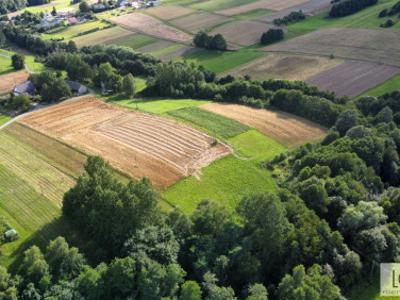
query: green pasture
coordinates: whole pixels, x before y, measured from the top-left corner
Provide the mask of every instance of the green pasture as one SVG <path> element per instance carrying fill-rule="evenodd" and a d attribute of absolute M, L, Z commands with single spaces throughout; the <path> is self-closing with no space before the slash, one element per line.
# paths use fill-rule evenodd
<path fill-rule="evenodd" d="M 189 107 L 168 112 L 169 115 L 177 119 L 181 120 L 205 131 L 211 135 L 215 136 L 219 138 L 227 139 L 247 131 L 249 127 L 238 122 L 232 119 L 227 118 L 202 109 L 197 107 Z"/>
<path fill-rule="evenodd" d="M 66 9 L 70 10 L 74 10 L 78 9 L 78 5 L 77 4 L 73 5 L 71 5 L 71 0 L 54 0 L 49 4 L 27 7 L 21 10 L 24 11 L 28 11 L 32 13 L 42 13 L 51 12 L 54 6 L 57 10 L 66 10 Z"/>
<path fill-rule="evenodd" d="M 2 125 L 9 121 L 11 118 L 8 116 L 4 115 L 0 113 L 0 125 Z"/>
<path fill-rule="evenodd" d="M 209 0 L 207 1 L 203 1 L 197 2 L 194 4 L 190 5 L 190 7 L 197 9 L 209 11 L 215 11 L 222 10 L 254 2 L 257 0 Z"/>
<path fill-rule="evenodd" d="M 360 96 L 357 98 L 364 96 L 373 96 L 377 97 L 383 95 L 383 94 L 392 92 L 398 90 L 400 90 L 400 75 L 397 75 L 379 85 L 365 92 Z"/>
<path fill-rule="evenodd" d="M 11 58 L 7 56 L 4 56 L 0 55 L 0 75 L 6 74 L 11 72 L 15 70 L 14 69 L 11 64 Z"/>
<path fill-rule="evenodd" d="M 310 17 L 303 21 L 292 24 L 287 27 L 287 32 L 286 39 L 305 34 L 319 29 L 340 27 L 355 28 L 364 28 L 375 29 L 379 28 L 380 24 L 384 23 L 389 18 L 378 18 L 379 12 L 385 8 L 389 8 L 399 1 L 395 0 L 381 0 L 375 5 L 348 16 L 339 18 L 328 18 L 328 11 L 312 17 Z M 394 27 L 400 28 L 400 23 L 398 22 Z M 398 18 L 394 17 L 394 21 L 399 21 Z M 385 30 L 391 30 L 390 28 Z"/>
<path fill-rule="evenodd" d="M 197 64 L 202 65 L 207 69 L 214 72 L 218 73 L 222 73 L 229 70 L 241 65 L 249 62 L 265 54 L 262 53 L 253 49 L 242 49 L 238 51 L 223 51 L 203 50 L 180 57 L 188 62 Z"/>
<path fill-rule="evenodd" d="M 108 26 L 108 24 L 102 21 L 96 20 L 97 21 L 92 21 L 81 24 L 70 26 L 58 27 L 46 32 L 46 33 L 42 34 L 42 36 L 45 40 L 56 39 L 69 40 L 75 37 L 81 36 L 80 34 L 97 28 L 100 30 L 107 26 Z"/>
<path fill-rule="evenodd" d="M 134 35 L 122 38 L 123 39 L 113 42 L 113 43 L 117 45 L 129 47 L 133 49 L 136 49 L 158 41 L 157 39 L 152 37 L 141 34 L 134 34 Z"/>
<path fill-rule="evenodd" d="M 14 70 L 11 65 L 11 56 L 15 54 L 17 52 L 9 51 L 4 49 L 0 49 L 0 75 L 3 74 L 10 72 Z M 25 59 L 25 64 L 29 70 L 30 71 L 35 73 L 36 72 L 40 72 L 44 70 L 45 68 L 43 64 L 35 61 L 35 57 L 32 55 L 25 55 L 24 53 Z M 9 64 L 9 68 L 10 70 L 5 72 L 1 71 L 3 70 L 2 60 L 8 60 Z"/>

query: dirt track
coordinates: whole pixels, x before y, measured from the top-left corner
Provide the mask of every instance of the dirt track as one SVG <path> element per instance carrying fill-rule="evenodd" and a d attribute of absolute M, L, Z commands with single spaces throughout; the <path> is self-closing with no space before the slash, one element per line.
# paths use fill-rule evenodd
<path fill-rule="evenodd" d="M 112 106 L 101 101 L 91 96 L 86 96 L 41 110 L 22 118 L 19 122 L 50 136 L 84 150 L 91 154 L 100 155 L 110 162 L 116 168 L 137 178 L 148 176 L 158 188 L 165 188 L 173 184 L 181 178 L 192 174 L 219 158 L 231 153 L 231 149 L 224 145 L 216 142 L 213 138 L 203 133 L 191 128 L 166 119 L 142 113 L 134 112 Z"/>
<path fill-rule="evenodd" d="M 326 129 L 314 123 L 290 114 L 269 110 L 252 108 L 245 106 L 232 104 L 211 103 L 201 106 L 201 108 L 236 120 L 242 123 L 255 128 L 266 135 L 286 146 L 291 147 L 300 145 L 310 141 L 321 139 L 326 133 Z"/>
<path fill-rule="evenodd" d="M 11 92 L 15 87 L 15 86 L 24 82 L 29 78 L 29 74 L 27 71 L 23 70 L 21 71 L 15 72 L 7 74 L 0 76 L 0 94 L 3 94 Z"/>

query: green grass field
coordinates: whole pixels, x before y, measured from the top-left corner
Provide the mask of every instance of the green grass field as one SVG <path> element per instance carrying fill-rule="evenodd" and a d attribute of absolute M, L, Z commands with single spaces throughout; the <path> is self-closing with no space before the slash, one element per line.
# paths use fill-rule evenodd
<path fill-rule="evenodd" d="M 92 21 L 86 23 L 70 26 L 60 28 L 56 28 L 53 30 L 46 33 L 42 34 L 42 37 L 47 40 L 54 39 L 60 39 L 69 40 L 79 36 L 84 32 L 98 28 L 101 30 L 103 28 L 107 26 L 108 26 L 108 24 L 102 21 Z"/>
<path fill-rule="evenodd" d="M 4 115 L 0 113 L 0 125 L 2 125 L 9 121 L 11 118 L 8 116 Z"/>
<path fill-rule="evenodd" d="M 133 49 L 136 49 L 147 45 L 153 43 L 157 41 L 157 39 L 152 37 L 140 34 L 134 34 L 134 35 L 122 38 L 123 39 L 114 42 L 114 44 L 118 44 L 117 45 L 129 47 Z"/>
<path fill-rule="evenodd" d="M 392 78 L 388 80 L 380 85 L 367 91 L 360 96 L 356 97 L 359 98 L 363 96 L 375 96 L 377 97 L 382 95 L 386 93 L 392 92 L 398 90 L 400 90 L 400 75 L 397 75 Z"/>
<path fill-rule="evenodd" d="M 40 72 L 44 70 L 45 68 L 43 64 L 35 61 L 35 57 L 32 55 L 25 55 L 24 53 L 25 59 L 25 64 L 29 70 L 29 71 L 34 72 Z M 0 49 L 0 75 L 3 74 L 1 70 L 2 70 L 2 62 L 1 64 L 2 59 L 5 59 L 9 61 L 9 67 L 11 70 L 10 72 L 14 70 L 11 65 L 11 56 L 15 54 L 15 52 L 6 50 L 4 49 Z M 9 73 L 8 72 L 4 72 L 7 73 Z M 7 56 L 8 58 L 5 57 Z"/>
<path fill-rule="evenodd" d="M 367 28 L 378 29 L 380 24 L 384 23 L 387 18 L 378 19 L 378 15 L 381 10 L 388 8 L 397 3 L 397 0 L 380 0 L 378 4 L 372 6 L 352 15 L 339 18 L 327 18 L 328 13 L 327 12 L 319 14 L 297 23 L 292 24 L 287 27 L 287 31 L 286 39 L 292 38 L 296 36 L 308 33 L 317 30 L 325 28 L 336 27 L 363 28 Z M 400 27 L 400 23 L 398 23 L 393 27 Z"/>
<path fill-rule="evenodd" d="M 197 107 L 191 107 L 170 111 L 168 114 L 173 117 L 193 125 L 198 128 L 200 128 L 210 134 L 219 138 L 226 139 L 240 134 L 249 130 L 249 127 L 240 123 L 236 121 L 213 113 L 202 109 Z"/>
<path fill-rule="evenodd" d="M 154 51 L 150 52 L 150 54 L 158 58 L 159 58 L 163 55 L 166 55 L 173 52 L 183 48 L 187 46 L 180 44 L 173 44 L 173 45 Z"/>
<path fill-rule="evenodd" d="M 202 1 L 189 6 L 196 9 L 197 9 L 209 11 L 216 11 L 226 9 L 233 7 L 250 3 L 257 1 L 255 0 L 211 0 L 207 1 Z"/>
<path fill-rule="evenodd" d="M 222 73 L 229 70 L 262 56 L 264 53 L 251 49 L 242 49 L 239 51 L 226 51 L 222 52 L 209 50 L 203 50 L 183 56 L 182 58 L 188 62 L 197 64 L 202 65 L 211 71 L 218 73 Z"/>
<path fill-rule="evenodd" d="M 53 7 L 55 7 L 57 11 L 58 10 L 62 10 L 67 9 L 74 10 L 78 9 L 78 5 L 76 3 L 75 5 L 71 5 L 71 0 L 54 0 L 48 5 L 42 5 L 27 7 L 21 10 L 24 11 L 28 11 L 32 13 L 42 13 L 51 12 Z"/>
<path fill-rule="evenodd" d="M 179 182 L 170 188 L 164 193 L 164 197 L 171 203 L 177 206 L 186 213 L 191 213 L 199 202 L 204 199 L 210 199 L 215 200 L 223 204 L 229 209 L 233 211 L 238 202 L 242 197 L 252 193 L 269 192 L 276 190 L 276 185 L 269 171 L 260 168 L 259 162 L 263 160 L 270 159 L 280 153 L 287 150 L 285 147 L 270 139 L 255 130 L 250 130 L 227 140 L 227 142 L 233 146 L 237 155 L 231 155 L 215 162 L 211 165 L 202 170 L 201 178 L 189 177 Z"/>
<path fill-rule="evenodd" d="M 152 113 L 157 114 L 163 114 L 172 111 L 178 110 L 183 108 L 187 108 L 202 105 L 210 102 L 208 101 L 197 100 L 189 99 L 162 99 L 158 100 L 140 99 L 134 99 L 108 98 L 107 101 L 129 108 Z"/>
<path fill-rule="evenodd" d="M 3 75 L 11 72 L 15 70 L 14 69 L 11 64 L 11 58 L 7 56 L 8 57 L 0 55 L 0 75 Z"/>

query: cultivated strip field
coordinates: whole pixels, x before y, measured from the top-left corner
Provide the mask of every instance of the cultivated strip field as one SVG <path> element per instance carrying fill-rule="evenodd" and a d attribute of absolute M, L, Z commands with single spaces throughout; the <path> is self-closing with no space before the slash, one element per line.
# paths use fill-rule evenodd
<path fill-rule="evenodd" d="M 146 45 L 142 47 L 136 49 L 138 52 L 147 53 L 153 52 L 158 50 L 167 48 L 173 45 L 174 45 L 174 43 L 170 41 L 162 40 L 158 40 L 158 41 Z"/>
<path fill-rule="evenodd" d="M 252 78 L 257 80 L 274 79 L 295 80 L 299 80 L 303 81 L 319 73 L 330 69 L 342 63 L 344 60 L 336 59 L 331 59 L 324 57 L 300 55 L 290 55 L 273 53 L 250 62 L 228 72 L 229 74 L 242 76 L 247 75 L 251 75 Z"/>
<path fill-rule="evenodd" d="M 7 74 L 0 76 L 0 94 L 8 93 L 13 90 L 15 86 L 26 81 L 29 77 L 29 73 L 24 70 Z"/>
<path fill-rule="evenodd" d="M 228 16 L 233 16 L 245 13 L 259 9 L 266 9 L 278 11 L 290 8 L 298 5 L 307 2 L 307 0 L 262 0 L 255 2 L 219 11 L 217 13 Z"/>
<path fill-rule="evenodd" d="M 326 129 L 316 124 L 299 117 L 286 113 L 262 109 L 257 109 L 235 104 L 229 104 L 212 103 L 201 106 L 201 108 L 224 116 L 230 118 L 257 129 L 261 132 L 282 144 L 286 146 L 291 147 L 303 144 L 309 141 L 317 140 L 323 138 L 326 133 Z"/>
<path fill-rule="evenodd" d="M 99 31 L 82 36 L 73 39 L 78 47 L 89 46 L 98 44 L 102 43 L 107 44 L 111 43 L 114 41 L 134 35 L 135 34 L 130 31 L 117 26 Z"/>
<path fill-rule="evenodd" d="M 169 61 L 175 58 L 196 53 L 196 52 L 200 50 L 198 48 L 190 47 L 187 46 L 187 47 L 180 48 L 169 52 L 168 53 L 164 53 L 158 56 L 159 59 L 163 61 Z"/>
<path fill-rule="evenodd" d="M 158 188 L 168 187 L 183 177 L 193 174 L 217 159 L 231 153 L 231 148 L 219 143 L 213 138 L 187 126 L 155 116 L 123 109 L 105 103 L 91 96 L 86 96 L 68 101 L 33 113 L 19 120 L 24 124 L 86 151 L 92 154 L 100 155 L 110 162 L 116 168 L 137 178 L 148 176 Z"/>
<path fill-rule="evenodd" d="M 193 32 L 195 33 L 199 31 L 227 22 L 232 19 L 227 17 L 211 13 L 203 12 L 201 13 L 193 14 L 176 19 L 171 21 L 176 27 L 181 28 L 187 31 Z"/>
<path fill-rule="evenodd" d="M 321 30 L 281 43 L 276 44 L 265 48 L 265 51 L 297 53 L 326 56 L 333 55 L 336 57 L 350 59 L 367 61 L 395 66 L 400 66 L 400 32 L 380 29 L 356 29 L 343 28 L 339 29 L 327 29 Z"/>
<path fill-rule="evenodd" d="M 170 20 L 183 16 L 190 14 L 196 11 L 188 7 L 177 6 L 171 5 L 162 5 L 164 6 L 159 6 L 150 8 L 146 10 L 146 13 L 150 14 L 160 19 L 165 20 Z"/>
<path fill-rule="evenodd" d="M 400 72 L 400 68 L 384 65 L 380 65 L 372 63 L 355 61 L 348 61 L 340 65 L 331 69 L 316 75 L 308 80 L 307 81 L 308 83 L 317 87 L 322 90 L 327 90 L 335 92 L 339 96 L 343 96 L 354 97 L 359 95 L 363 92 L 384 82 Z"/>
<path fill-rule="evenodd" d="M 185 43 L 190 43 L 192 39 L 190 35 L 164 23 L 157 19 L 147 15 L 139 13 L 133 13 L 111 18 L 110 21 L 130 30 L 131 30 L 168 40 Z"/>
<path fill-rule="evenodd" d="M 276 13 L 261 17 L 258 20 L 266 22 L 271 22 L 275 19 L 277 18 L 281 18 L 289 14 L 294 11 L 299 11 L 300 9 L 304 13 L 308 15 L 314 15 L 323 11 L 326 11 L 331 5 L 331 0 L 310 0 L 312 1 L 307 1 L 299 5 L 294 6 L 290 8 L 282 10 Z"/>
<path fill-rule="evenodd" d="M 269 28 L 273 27 L 260 22 L 252 21 L 235 21 L 220 26 L 213 30 L 213 34 L 219 33 L 223 35 L 227 41 L 233 44 L 244 46 L 249 46 L 258 43 L 260 39 L 262 34 Z"/>

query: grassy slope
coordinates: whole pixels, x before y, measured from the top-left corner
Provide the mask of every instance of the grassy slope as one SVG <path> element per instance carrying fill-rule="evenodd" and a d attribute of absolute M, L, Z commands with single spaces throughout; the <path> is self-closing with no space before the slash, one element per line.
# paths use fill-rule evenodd
<path fill-rule="evenodd" d="M 32 55 L 24 55 L 25 57 L 25 63 L 30 72 L 40 72 L 44 70 L 45 68 L 43 64 L 35 61 L 35 57 Z M 9 58 L 8 59 L 10 63 L 11 72 L 13 70 L 11 66 L 11 61 L 11 56 L 15 54 L 15 52 L 2 49 L 0 49 L 0 76 L 1 74 L 1 59 L 5 57 L 3 56 L 8 56 Z"/>
<path fill-rule="evenodd" d="M 246 63 L 263 55 L 263 53 L 250 49 L 242 49 L 239 51 L 231 51 L 221 52 L 217 51 L 203 50 L 190 54 L 183 56 L 183 59 L 191 63 L 200 64 L 212 71 L 217 73 L 221 73 L 234 68 L 238 66 Z"/>
<path fill-rule="evenodd" d="M 14 70 L 11 64 L 11 60 L 10 57 L 0 56 L 0 75 L 6 74 L 11 72 L 14 71 Z"/>
<path fill-rule="evenodd" d="M 355 14 L 340 18 L 327 18 L 328 13 L 327 12 L 319 14 L 304 21 L 292 24 L 288 26 L 288 33 L 286 38 L 290 38 L 324 28 L 344 27 L 357 28 L 372 28 L 374 29 L 379 28 L 379 25 L 384 22 L 387 18 L 382 19 L 378 18 L 378 15 L 381 10 L 388 8 L 395 4 L 398 0 L 380 0 L 378 4 L 365 9 Z M 399 22 L 396 27 L 400 25 Z"/>
<path fill-rule="evenodd" d="M 97 28 L 101 29 L 108 25 L 102 21 L 92 21 L 90 22 L 89 22 L 72 26 L 68 26 L 63 29 L 61 28 L 57 28 L 52 31 L 50 31 L 47 33 L 42 34 L 42 37 L 47 40 L 52 39 L 60 39 L 69 40 L 75 37 L 78 37 L 80 33 L 95 29 L 96 28 Z"/>
<path fill-rule="evenodd" d="M 246 131 L 250 128 L 236 121 L 213 113 L 196 107 L 189 107 L 169 112 L 168 114 L 173 117 L 195 125 L 197 127 L 201 128 L 205 131 L 214 136 L 224 139 L 233 137 Z"/>
<path fill-rule="evenodd" d="M 140 34 L 135 34 L 130 37 L 126 37 L 113 43 L 122 46 L 131 47 L 129 48 L 136 49 L 145 46 L 152 43 L 156 42 L 157 40 L 156 38 Z"/>
<path fill-rule="evenodd" d="M 9 116 L 4 115 L 0 114 L 0 125 L 3 125 L 4 124 L 11 119 Z"/>
<path fill-rule="evenodd" d="M 400 90 L 400 75 L 397 75 L 392 78 L 388 80 L 380 85 L 367 91 L 360 96 L 358 97 L 365 96 L 379 96 L 389 92 L 394 92 L 392 91 Z"/>
<path fill-rule="evenodd" d="M 186 213 L 191 213 L 199 202 L 204 199 L 210 199 L 218 201 L 225 205 L 228 209 L 233 210 L 242 197 L 249 194 L 260 192 L 272 192 L 276 190 L 276 185 L 270 173 L 266 170 L 259 168 L 259 161 L 272 158 L 286 149 L 282 146 L 254 130 L 250 130 L 237 136 L 227 140 L 235 149 L 241 157 L 231 155 L 215 162 L 207 168 L 203 169 L 200 178 L 189 177 L 179 182 L 173 186 L 164 193 L 164 197 L 170 202 L 176 205 Z"/>
<path fill-rule="evenodd" d="M 28 11 L 33 13 L 50 12 L 52 11 L 53 6 L 58 10 L 63 10 L 67 9 L 70 10 L 74 10 L 78 8 L 78 4 L 72 5 L 71 4 L 71 0 L 53 0 L 50 5 L 44 5 L 34 6 L 28 7 L 23 9 L 23 11 Z"/>

